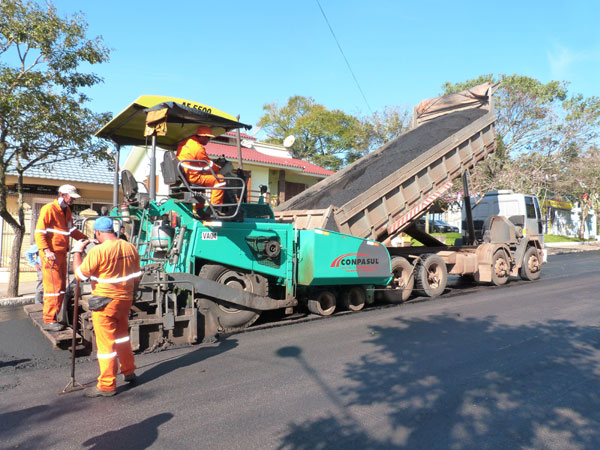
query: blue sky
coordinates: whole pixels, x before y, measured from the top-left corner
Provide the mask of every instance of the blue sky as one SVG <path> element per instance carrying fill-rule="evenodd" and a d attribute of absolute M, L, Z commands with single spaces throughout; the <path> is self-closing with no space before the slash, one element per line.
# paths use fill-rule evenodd
<path fill-rule="evenodd" d="M 393 1 L 319 0 L 371 108 L 366 104 L 352 77 L 315 0 L 293 1 L 128 1 L 55 0 L 60 15 L 82 11 L 89 26 L 89 36 L 102 35 L 106 46 L 113 49 L 110 62 L 92 68 L 105 82 L 89 91 L 92 101 L 89 105 L 95 111 L 117 113 L 137 97 L 146 94 L 167 95 L 204 103 L 241 117 L 241 121 L 253 125 L 261 118 L 263 104 L 273 102 L 283 104 L 293 95 L 310 96 L 330 109 L 340 109 L 359 116 L 390 106 L 412 107 L 423 99 L 438 95 L 444 82 L 459 82 L 488 73 L 514 73 L 533 77 L 543 82 L 558 80 L 570 82 L 569 93 L 600 96 L 600 1 L 480 1 Z"/>

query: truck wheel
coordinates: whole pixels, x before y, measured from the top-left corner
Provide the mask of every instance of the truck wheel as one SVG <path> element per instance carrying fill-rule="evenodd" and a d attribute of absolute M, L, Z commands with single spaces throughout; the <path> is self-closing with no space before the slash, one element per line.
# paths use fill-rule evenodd
<path fill-rule="evenodd" d="M 359 286 L 354 286 L 350 288 L 345 290 L 344 290 L 341 296 L 341 304 L 344 309 L 354 311 L 359 311 L 363 309 L 365 305 L 366 301 L 366 293 L 364 288 Z"/>
<path fill-rule="evenodd" d="M 233 288 L 248 291 L 265 297 L 268 293 L 268 281 L 265 277 L 255 274 L 250 274 L 239 272 L 221 265 L 205 265 L 200 269 L 199 277 L 219 282 Z M 245 328 L 253 324 L 260 316 L 259 312 L 231 307 L 211 301 L 209 302 L 209 310 L 218 325 L 225 331 Z"/>
<path fill-rule="evenodd" d="M 539 279 L 541 274 L 541 265 L 538 254 L 537 248 L 534 246 L 530 246 L 525 252 L 522 265 L 519 271 L 520 276 L 523 280 L 532 281 Z"/>
<path fill-rule="evenodd" d="M 497 286 L 503 285 L 507 283 L 509 278 L 510 268 L 508 261 L 505 254 L 503 250 L 499 249 L 495 252 L 493 257 L 492 278 L 492 283 Z"/>
<path fill-rule="evenodd" d="M 328 316 L 333 314 L 336 308 L 336 297 L 332 292 L 328 291 L 320 291 L 314 299 L 308 299 L 307 306 L 310 312 L 323 316 Z"/>
<path fill-rule="evenodd" d="M 447 282 L 447 270 L 446 265 L 442 258 L 435 254 L 424 254 L 421 261 L 417 266 L 415 272 L 415 281 L 418 292 L 422 292 L 424 295 L 432 298 L 441 295 L 445 290 Z"/>
<path fill-rule="evenodd" d="M 391 261 L 391 266 L 392 280 L 383 293 L 383 296 L 386 301 L 390 303 L 400 303 L 406 301 L 411 296 L 415 282 L 412 264 L 406 259 L 402 257 L 394 257 Z"/>

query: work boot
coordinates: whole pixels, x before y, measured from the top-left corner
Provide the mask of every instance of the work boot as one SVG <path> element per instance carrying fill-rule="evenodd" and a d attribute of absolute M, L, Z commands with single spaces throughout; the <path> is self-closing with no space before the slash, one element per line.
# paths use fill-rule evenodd
<path fill-rule="evenodd" d="M 85 389 L 84 394 L 84 396 L 91 398 L 102 397 L 108 397 L 113 396 L 117 394 L 117 390 L 105 391 L 101 390 L 96 386 L 93 387 Z"/>
<path fill-rule="evenodd" d="M 49 323 L 44 323 L 43 328 L 44 330 L 49 331 L 57 332 L 65 329 L 65 327 L 63 324 L 56 322 L 53 322 Z"/>
<path fill-rule="evenodd" d="M 123 376 L 124 381 L 129 383 L 133 383 L 137 381 L 137 377 L 135 373 L 131 373 Z"/>

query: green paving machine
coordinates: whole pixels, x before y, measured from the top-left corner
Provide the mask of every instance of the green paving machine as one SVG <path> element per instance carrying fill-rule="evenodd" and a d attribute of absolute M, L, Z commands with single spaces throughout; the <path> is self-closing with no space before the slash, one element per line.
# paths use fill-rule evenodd
<path fill-rule="evenodd" d="M 377 241 L 322 229 L 298 230 L 290 223 L 277 223 L 271 208 L 261 200 L 257 204 L 244 203 L 246 182 L 242 174 L 233 171 L 230 163 L 224 164 L 221 173 L 226 180 L 224 205 L 211 205 L 209 193 L 201 186 L 188 184 L 173 150 L 181 140 L 192 135 L 198 126 L 210 126 L 215 136 L 238 128 L 250 128 L 224 112 L 186 100 L 161 97 L 142 96 L 97 132 L 98 137 L 109 139 L 117 145 L 148 145 L 150 152 L 149 192 L 140 192 L 138 182 L 129 171 L 122 171 L 120 183 L 125 201 L 111 212 L 116 226 L 125 225 L 140 254 L 144 273 L 130 319 L 132 345 L 134 349 L 154 348 L 179 343 L 194 343 L 223 332 L 243 329 L 254 323 L 263 312 L 277 310 L 284 316 L 302 313 L 330 315 L 337 309 L 358 310 L 373 301 L 376 287 L 387 285 L 391 278 L 390 255 L 386 248 Z M 160 168 L 170 192 L 167 198 L 156 199 L 156 146 L 167 150 Z M 81 314 L 83 340 L 91 340 L 90 313 Z M 81 304 L 86 309 L 85 296 Z"/>

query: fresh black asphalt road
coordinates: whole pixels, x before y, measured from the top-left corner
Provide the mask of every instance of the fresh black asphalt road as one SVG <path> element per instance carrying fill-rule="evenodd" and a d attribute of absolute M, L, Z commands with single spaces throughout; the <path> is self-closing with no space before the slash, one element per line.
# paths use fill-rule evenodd
<path fill-rule="evenodd" d="M 87 399 L 79 392 L 57 396 L 69 380 L 69 353 L 52 350 L 36 328 L 14 311 L 0 311 L 0 419 L 0 448 L 93 449 L 382 449 L 393 448 L 428 449 L 517 449 L 600 449 L 600 251 L 554 256 L 544 268 L 542 280 L 531 283 L 515 281 L 502 288 L 482 288 L 434 299 L 230 336 L 216 343 L 136 356 L 140 383 L 128 389 L 119 379 L 119 394 L 111 398 Z M 95 361 L 78 360 L 76 379 L 92 386 L 98 370 Z"/>

